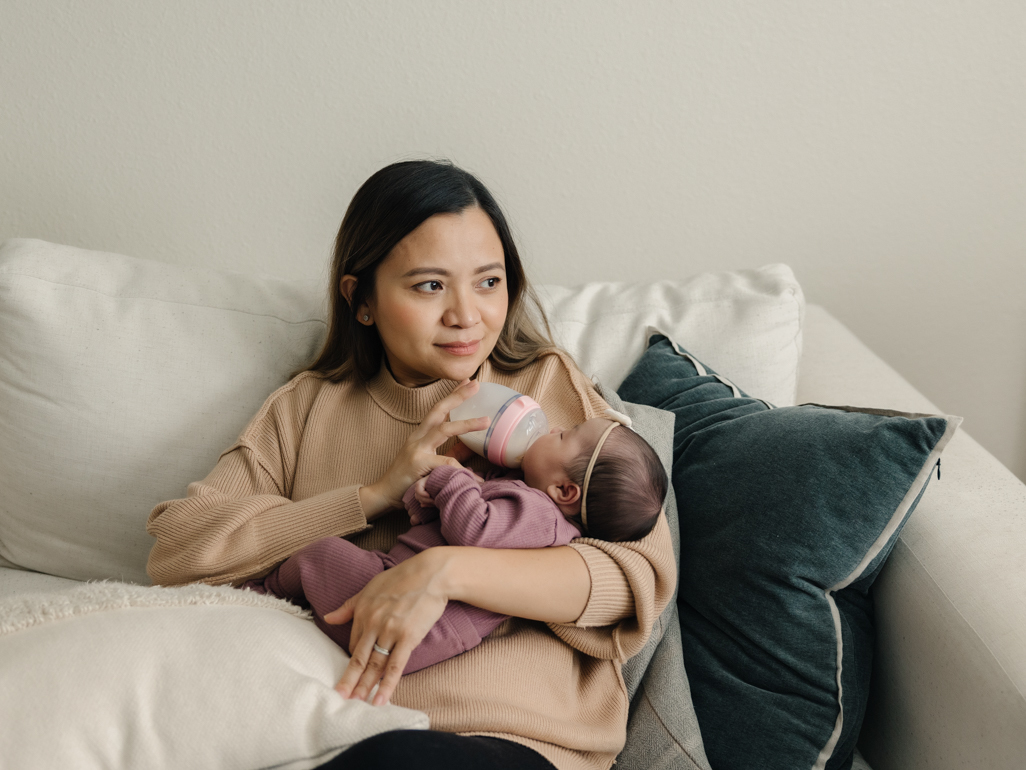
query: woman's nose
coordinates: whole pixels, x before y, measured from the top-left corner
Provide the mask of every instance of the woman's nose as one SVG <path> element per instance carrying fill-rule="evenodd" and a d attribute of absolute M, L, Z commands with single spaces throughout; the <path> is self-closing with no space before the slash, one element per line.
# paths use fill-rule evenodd
<path fill-rule="evenodd" d="M 454 326 L 464 328 L 469 328 L 480 322 L 481 316 L 475 304 L 473 296 L 468 296 L 461 292 L 451 294 L 451 300 L 443 316 L 443 322 L 448 326 Z"/>

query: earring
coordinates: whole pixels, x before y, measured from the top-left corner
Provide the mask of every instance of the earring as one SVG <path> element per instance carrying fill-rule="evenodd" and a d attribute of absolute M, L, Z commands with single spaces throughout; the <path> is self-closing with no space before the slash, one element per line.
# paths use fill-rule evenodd
<path fill-rule="evenodd" d="M 365 322 L 369 321 L 369 315 L 365 314 L 363 316 L 363 321 Z"/>

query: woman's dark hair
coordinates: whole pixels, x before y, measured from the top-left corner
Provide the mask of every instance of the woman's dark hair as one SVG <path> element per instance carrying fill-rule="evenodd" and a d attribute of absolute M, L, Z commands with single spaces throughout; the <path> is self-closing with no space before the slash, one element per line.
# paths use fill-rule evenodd
<path fill-rule="evenodd" d="M 610 542 L 632 541 L 641 539 L 651 531 L 659 517 L 667 491 L 667 475 L 658 456 L 644 438 L 629 428 L 618 427 L 613 429 L 603 445 L 590 477 L 586 500 L 587 527 L 583 535 Z M 593 449 L 589 449 L 576 459 L 565 469 L 570 479 L 582 487 Z"/>
<path fill-rule="evenodd" d="M 374 292 L 376 270 L 397 244 L 430 217 L 439 214 L 456 214 L 476 205 L 490 218 L 504 249 L 508 308 L 506 321 L 490 357 L 494 367 L 507 371 L 519 369 L 555 347 L 545 314 L 527 280 L 510 228 L 496 200 L 478 178 L 446 161 L 419 160 L 394 163 L 374 173 L 356 192 L 344 216 L 335 243 L 331 278 L 329 328 L 323 348 L 314 362 L 300 371 L 313 371 L 335 382 L 354 376 L 365 381 L 378 374 L 384 350 L 377 330 L 355 321 L 356 309 Z M 349 273 L 358 279 L 351 303 L 341 293 L 340 280 Z"/>

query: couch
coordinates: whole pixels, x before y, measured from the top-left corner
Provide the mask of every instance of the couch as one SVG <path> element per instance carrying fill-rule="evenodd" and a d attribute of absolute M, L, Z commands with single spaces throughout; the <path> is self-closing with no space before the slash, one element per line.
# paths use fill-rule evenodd
<path fill-rule="evenodd" d="M 319 634 L 305 613 L 281 601 L 223 587 L 149 588 L 145 518 L 156 501 L 183 496 L 186 484 L 203 476 L 267 395 L 315 350 L 323 334 L 324 301 L 320 284 L 198 270 L 31 240 L 12 240 L 0 247 L 0 662 L 0 767 L 314 767 L 354 741 L 386 729 L 428 727 L 425 715 L 407 709 L 341 701 L 330 688 L 345 666 L 345 655 Z M 876 608 L 876 651 L 869 702 L 853 767 L 881 770 L 1025 767 L 1026 751 L 1026 570 L 1019 550 L 1026 541 L 1026 487 L 963 431 L 945 449 L 942 478 L 931 486 L 904 528 L 872 590 Z M 778 264 L 758 270 L 686 276 L 646 285 L 608 284 L 539 287 L 557 339 L 607 392 L 617 388 L 655 328 L 685 341 L 692 353 L 759 399 L 783 406 L 798 403 L 864 405 L 924 414 L 940 411 L 822 307 L 806 303 L 791 270 Z M 651 706 L 661 732 L 674 749 L 652 767 L 703 767 L 701 736 L 686 719 L 687 699 L 674 706 Z M 643 664 L 626 671 L 635 701 L 642 701 L 644 669 L 672 637 L 661 622 Z M 634 726 L 620 766 L 639 767 L 652 727 Z M 661 684 L 682 697 L 689 686 L 684 678 Z"/>

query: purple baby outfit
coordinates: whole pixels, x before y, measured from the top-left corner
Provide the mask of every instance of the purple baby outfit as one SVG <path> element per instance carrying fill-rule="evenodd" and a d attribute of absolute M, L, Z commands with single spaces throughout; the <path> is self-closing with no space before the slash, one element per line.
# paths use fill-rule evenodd
<path fill-rule="evenodd" d="M 291 556 L 263 579 L 248 581 L 243 587 L 283 598 L 313 610 L 317 626 L 348 652 L 352 624 L 330 625 L 323 621 L 323 615 L 335 610 L 364 587 L 376 575 L 430 547 L 448 544 L 494 548 L 535 548 L 565 545 L 580 534 L 578 529 L 564 517 L 553 500 L 544 493 L 528 486 L 514 473 L 479 484 L 470 470 L 445 465 L 436 468 L 427 476 L 426 487 L 438 508 L 424 508 L 415 500 L 412 486 L 403 499 L 408 512 L 422 522 L 403 534 L 388 553 L 364 550 L 342 538 L 332 537 L 315 541 Z M 413 652 L 403 672 L 408 674 L 452 657 L 474 647 L 508 617 L 452 600 L 427 635 Z"/>

